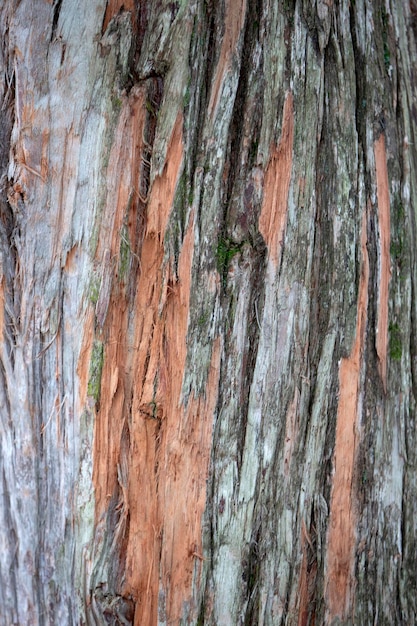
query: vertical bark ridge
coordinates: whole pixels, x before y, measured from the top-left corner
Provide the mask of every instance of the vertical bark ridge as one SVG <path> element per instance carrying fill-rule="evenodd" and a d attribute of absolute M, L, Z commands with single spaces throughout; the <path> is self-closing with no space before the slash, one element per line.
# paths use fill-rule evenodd
<path fill-rule="evenodd" d="M 218 104 L 219 100 L 220 90 L 224 81 L 224 74 L 231 69 L 231 64 L 238 47 L 238 42 L 245 22 L 246 12 L 246 0 L 241 0 L 237 3 L 230 0 L 225 0 L 225 10 L 224 23 L 221 28 L 224 29 L 219 57 L 212 86 L 209 104 L 209 114 L 213 115 Z"/>
<path fill-rule="evenodd" d="M 357 503 L 355 474 L 360 436 L 358 415 L 359 405 L 359 395 L 363 374 L 363 350 L 367 320 L 369 276 L 369 262 L 367 252 L 367 213 L 364 209 L 361 233 L 361 272 L 358 296 L 356 334 L 351 354 L 341 360 L 339 371 L 339 384 L 340 390 L 335 437 L 334 460 L 334 474 L 331 492 L 327 546 L 327 567 L 325 584 L 328 606 L 328 619 L 330 623 L 336 616 L 345 621 L 353 611 L 355 593 L 355 558 L 357 515 Z"/>
<path fill-rule="evenodd" d="M 292 167 L 292 159 L 294 124 L 293 101 L 292 93 L 287 93 L 284 106 L 282 134 L 277 148 L 273 150 L 266 170 L 264 182 L 264 200 L 259 220 L 259 230 L 269 250 L 269 258 L 276 267 L 279 263 L 282 249 L 286 220 L 286 213 L 288 206 L 288 196 Z"/>
<path fill-rule="evenodd" d="M 386 392 L 387 384 L 387 364 L 388 342 L 388 312 L 389 286 L 391 270 L 390 245 L 390 207 L 389 188 L 384 135 L 382 133 L 374 144 L 378 206 L 379 240 L 379 261 L 380 267 L 378 284 L 379 282 L 378 310 L 376 336 L 376 348 L 379 360 L 380 374 L 384 389 Z"/>

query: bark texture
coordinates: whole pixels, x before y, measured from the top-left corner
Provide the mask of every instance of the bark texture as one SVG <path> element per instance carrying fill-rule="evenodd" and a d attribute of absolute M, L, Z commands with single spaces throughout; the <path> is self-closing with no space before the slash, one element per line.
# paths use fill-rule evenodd
<path fill-rule="evenodd" d="M 417 342 L 416 208 L 417 204 L 417 3 L 413 0 L 397 3 L 392 0 L 199 0 L 122 2 L 118 0 L 5 0 L 0 7 L 0 530 L 0 623 L 6 625 L 258 625 L 415 624 L 417 620 Z"/>

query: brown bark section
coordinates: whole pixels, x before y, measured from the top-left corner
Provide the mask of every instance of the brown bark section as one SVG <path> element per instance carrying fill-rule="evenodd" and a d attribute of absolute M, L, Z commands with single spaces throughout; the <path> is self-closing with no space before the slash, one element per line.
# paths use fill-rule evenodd
<path fill-rule="evenodd" d="M 358 429 L 359 391 L 360 387 L 365 333 L 367 321 L 368 300 L 369 264 L 367 248 L 367 211 L 363 216 L 361 234 L 361 250 L 362 258 L 357 310 L 357 316 L 355 340 L 350 356 L 341 360 L 339 371 L 339 397 L 334 454 L 334 473 L 332 485 L 327 546 L 327 562 L 325 586 L 329 624 L 335 616 L 346 620 L 351 614 L 354 599 L 355 585 L 354 573 L 357 518 L 357 504 L 355 492 L 354 475 L 357 458 L 358 442 L 360 434 Z"/>
<path fill-rule="evenodd" d="M 125 218 L 129 238 L 133 247 L 138 236 L 136 232 L 138 221 L 143 230 L 143 218 L 138 214 L 144 211 L 138 200 L 137 182 L 140 177 L 140 170 L 143 130 L 145 118 L 145 92 L 141 89 L 131 95 L 121 112 L 109 160 L 108 173 L 108 184 L 109 192 L 96 256 L 102 272 L 99 295 L 95 309 L 99 326 L 106 322 L 101 338 L 106 339 L 100 399 L 100 407 L 95 424 L 94 480 L 96 505 L 96 519 L 100 520 L 107 510 L 109 499 L 117 484 L 117 466 L 121 432 L 124 422 L 120 422 L 122 409 L 128 387 L 124 377 L 129 376 L 129 355 L 126 351 L 127 319 L 128 299 L 121 285 L 111 293 L 113 276 L 119 256 L 119 238 L 123 222 Z"/>
<path fill-rule="evenodd" d="M 294 126 L 293 97 L 289 91 L 286 95 L 284 106 L 281 137 L 278 146 L 271 149 L 271 156 L 266 170 L 264 182 L 264 199 L 259 220 L 259 229 L 264 239 L 269 251 L 270 258 L 275 266 L 279 265 L 282 249 L 282 240 L 284 235 L 288 205 L 288 195 L 292 169 L 292 161 Z"/>
<path fill-rule="evenodd" d="M 378 297 L 377 325 L 376 334 L 376 348 L 379 360 L 379 370 L 385 393 L 387 390 L 387 357 L 388 335 L 388 316 L 389 286 L 391 271 L 390 244 L 390 203 L 385 137 L 382 133 L 374 144 L 374 148 L 376 171 L 379 233 L 379 274 Z"/>
<path fill-rule="evenodd" d="M 91 330 L 94 324 L 94 312 L 92 307 L 86 317 L 83 335 L 83 340 L 77 367 L 77 375 L 80 381 L 79 404 L 81 408 L 85 403 L 85 399 L 87 395 L 91 354 L 93 339 L 93 334 Z"/>

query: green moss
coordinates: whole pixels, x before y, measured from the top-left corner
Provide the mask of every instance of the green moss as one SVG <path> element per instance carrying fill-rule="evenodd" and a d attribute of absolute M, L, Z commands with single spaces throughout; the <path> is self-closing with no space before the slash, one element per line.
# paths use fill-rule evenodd
<path fill-rule="evenodd" d="M 249 160 L 251 165 L 253 165 L 254 164 L 258 153 L 259 141 L 256 137 L 251 143 L 249 151 Z"/>
<path fill-rule="evenodd" d="M 175 197 L 174 205 L 178 212 L 181 218 L 183 224 L 186 215 L 189 196 L 188 183 L 188 178 L 186 172 L 184 168 L 177 186 Z"/>
<path fill-rule="evenodd" d="M 384 8 L 381 8 L 382 35 L 383 42 L 383 46 L 384 62 L 386 70 L 388 71 L 390 67 L 390 50 L 388 42 L 388 34 L 389 22 L 388 15 Z"/>
<path fill-rule="evenodd" d="M 293 28 L 294 24 L 295 2 L 294 0 L 284 0 L 283 4 L 283 8 L 284 16 L 285 14 L 288 19 L 289 27 Z"/>
<path fill-rule="evenodd" d="M 114 112 L 119 112 L 121 108 L 122 104 L 122 100 L 117 96 L 114 93 L 111 97 L 111 102 Z"/>
<path fill-rule="evenodd" d="M 223 281 L 224 286 L 226 282 L 227 271 L 229 266 L 232 259 L 241 249 L 243 242 L 239 244 L 235 243 L 231 239 L 222 236 L 219 240 L 217 246 L 215 254 L 216 258 L 217 266 L 218 271 Z"/>
<path fill-rule="evenodd" d="M 391 241 L 390 248 L 390 252 L 391 256 L 394 260 L 399 261 L 401 258 L 403 250 L 403 244 L 402 240 L 399 236 L 397 239 Z"/>
<path fill-rule="evenodd" d="M 193 198 L 193 192 L 191 187 L 188 182 L 188 179 L 185 166 L 177 185 L 174 200 L 174 211 L 173 218 L 170 223 L 170 232 L 175 251 L 174 256 L 178 261 L 181 241 L 185 230 L 188 208 L 192 204 Z"/>
<path fill-rule="evenodd" d="M 186 109 L 189 105 L 191 97 L 189 84 L 188 84 L 185 91 L 183 99 L 183 108 Z"/>
<path fill-rule="evenodd" d="M 94 305 L 96 305 L 99 297 L 100 289 L 100 279 L 96 272 L 94 272 L 90 280 L 89 289 L 88 294 L 90 302 Z"/>
<path fill-rule="evenodd" d="M 401 331 L 397 323 L 393 323 L 395 324 L 389 323 L 389 354 L 392 359 L 397 361 L 401 360 L 402 352 L 402 342 Z"/>
<path fill-rule="evenodd" d="M 400 197 L 397 194 L 394 198 L 391 212 L 392 220 L 390 252 L 393 263 L 401 270 L 404 264 L 405 258 L 407 254 L 405 247 L 406 236 L 405 233 L 405 211 Z"/>
<path fill-rule="evenodd" d="M 149 99 L 146 100 L 145 106 L 147 110 L 152 116 L 156 118 L 157 116 L 157 110 Z"/>
<path fill-rule="evenodd" d="M 197 619 L 196 626 L 204 626 L 204 620 L 205 610 L 204 603 L 201 604 L 201 605 L 199 614 Z"/>
<path fill-rule="evenodd" d="M 94 398 L 95 402 L 99 402 L 101 386 L 101 379 L 104 356 L 104 347 L 102 342 L 98 340 L 94 340 L 91 355 L 89 377 L 87 392 L 90 397 Z"/>
<path fill-rule="evenodd" d="M 390 65 L 390 51 L 387 43 L 384 42 L 384 63 L 387 70 L 389 69 Z"/>
<path fill-rule="evenodd" d="M 206 325 L 210 318 L 210 316 L 211 316 L 209 311 L 203 311 L 200 315 L 197 321 L 198 325 L 198 326 L 203 327 Z"/>

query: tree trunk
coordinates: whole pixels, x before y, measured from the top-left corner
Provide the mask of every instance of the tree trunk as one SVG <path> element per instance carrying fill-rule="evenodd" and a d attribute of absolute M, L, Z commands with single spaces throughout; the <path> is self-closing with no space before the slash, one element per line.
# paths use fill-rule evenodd
<path fill-rule="evenodd" d="M 0 7 L 1 56 L 0 229 L 0 623 L 6 625 L 104 624 L 232 626 L 236 625 L 417 624 L 417 443 L 416 420 L 417 369 L 416 228 L 417 186 L 417 2 L 385 0 L 218 0 L 144 1 L 5 0 Z"/>

